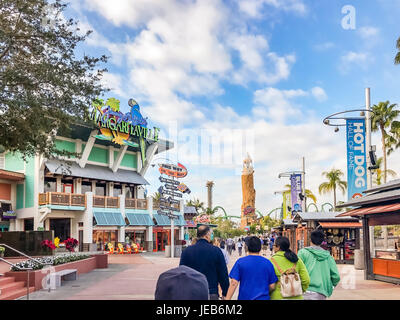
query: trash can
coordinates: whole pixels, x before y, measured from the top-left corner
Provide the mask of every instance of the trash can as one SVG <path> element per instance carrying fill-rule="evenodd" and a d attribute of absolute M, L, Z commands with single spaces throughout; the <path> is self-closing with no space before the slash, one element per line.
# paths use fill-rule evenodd
<path fill-rule="evenodd" d="M 171 257 L 171 247 L 170 245 L 166 245 L 165 248 L 165 257 Z"/>
<path fill-rule="evenodd" d="M 355 249 L 354 252 L 354 268 L 357 270 L 364 270 L 365 266 L 364 265 L 364 254 L 363 250 L 359 249 Z"/>
<path fill-rule="evenodd" d="M 182 252 L 182 245 L 175 245 L 174 248 L 174 257 L 180 257 Z"/>

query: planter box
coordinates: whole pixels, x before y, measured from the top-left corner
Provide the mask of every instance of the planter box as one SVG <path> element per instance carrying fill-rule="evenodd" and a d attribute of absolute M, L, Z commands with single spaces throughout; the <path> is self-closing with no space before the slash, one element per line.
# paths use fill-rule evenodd
<path fill-rule="evenodd" d="M 77 261 L 55 266 L 50 266 L 53 272 L 56 272 L 67 269 L 77 269 L 77 275 L 81 274 L 86 273 L 98 268 L 108 268 L 108 257 L 105 253 L 100 255 L 96 255 L 89 258 Z M 49 271 L 45 269 L 30 271 L 29 280 L 29 286 L 35 288 L 35 290 L 42 290 L 42 280 L 45 278 Z M 24 281 L 26 286 L 27 280 L 27 271 L 11 271 L 4 274 L 7 277 L 14 277 L 16 281 Z"/>

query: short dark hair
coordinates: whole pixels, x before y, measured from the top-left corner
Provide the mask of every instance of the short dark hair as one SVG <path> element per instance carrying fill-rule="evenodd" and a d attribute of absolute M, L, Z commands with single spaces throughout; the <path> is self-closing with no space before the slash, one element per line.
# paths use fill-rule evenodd
<path fill-rule="evenodd" d="M 311 240 L 313 244 L 317 245 L 321 245 L 324 240 L 325 236 L 323 232 L 320 230 L 314 230 L 311 234 Z"/>
<path fill-rule="evenodd" d="M 203 225 L 199 227 L 198 226 L 197 232 L 197 236 L 198 238 L 202 238 L 210 231 L 210 227 L 209 226 L 205 226 Z"/>
<path fill-rule="evenodd" d="M 248 251 L 252 253 L 257 253 L 261 251 L 261 242 L 259 238 L 255 236 L 253 236 L 249 238 L 247 242 Z"/>

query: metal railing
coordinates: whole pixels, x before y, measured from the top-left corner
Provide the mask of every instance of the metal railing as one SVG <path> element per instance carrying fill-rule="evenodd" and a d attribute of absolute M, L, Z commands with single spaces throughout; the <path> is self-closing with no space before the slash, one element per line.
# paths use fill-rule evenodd
<path fill-rule="evenodd" d="M 20 267 L 0 257 L 0 261 L 2 261 L 13 267 L 18 269 L 22 271 L 27 271 L 27 284 L 26 282 L 27 288 L 27 300 L 29 300 L 30 282 L 30 271 L 34 269 L 32 268 L 30 268 Z M 5 247 L 33 261 L 38 264 L 43 265 L 48 265 L 50 264 L 43 263 L 28 255 L 6 244 L 1 243 L 0 245 L 1 247 Z"/>

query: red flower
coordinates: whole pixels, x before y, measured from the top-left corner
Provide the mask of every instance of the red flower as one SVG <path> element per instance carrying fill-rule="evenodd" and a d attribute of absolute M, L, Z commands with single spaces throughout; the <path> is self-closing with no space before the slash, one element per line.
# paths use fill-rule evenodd
<path fill-rule="evenodd" d="M 43 247 L 47 247 L 51 249 L 56 249 L 56 246 L 51 242 L 53 241 L 47 240 L 43 240 L 41 243 L 41 244 Z"/>
<path fill-rule="evenodd" d="M 76 239 L 72 238 L 68 238 L 68 239 L 64 241 L 65 246 L 68 251 L 73 252 L 75 247 L 78 245 L 78 241 Z"/>

